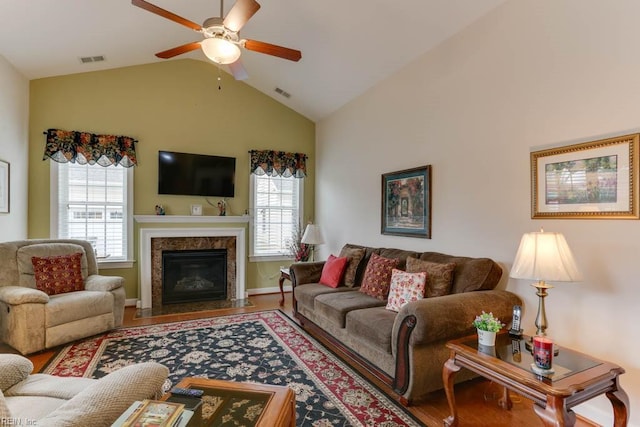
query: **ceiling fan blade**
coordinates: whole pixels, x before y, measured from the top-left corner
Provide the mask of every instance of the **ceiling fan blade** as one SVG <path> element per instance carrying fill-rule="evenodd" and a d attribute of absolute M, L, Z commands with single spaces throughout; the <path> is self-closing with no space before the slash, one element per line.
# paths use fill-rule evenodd
<path fill-rule="evenodd" d="M 168 59 L 178 55 L 186 53 L 201 48 L 200 42 L 193 42 L 183 45 L 157 53 L 156 52 L 156 56 L 163 59 Z"/>
<path fill-rule="evenodd" d="M 240 59 L 239 59 L 234 62 L 228 65 L 229 69 L 236 80 L 244 80 L 248 79 L 249 76 Z"/>
<path fill-rule="evenodd" d="M 300 51 L 267 43 L 253 40 L 244 40 L 243 45 L 246 49 L 278 57 L 296 62 L 300 60 L 302 55 Z"/>
<path fill-rule="evenodd" d="M 196 31 L 202 31 L 202 27 L 198 24 L 186 19 L 166 10 L 152 4 L 144 0 L 132 0 L 132 4 L 143 9 L 180 24 L 190 28 Z"/>
<path fill-rule="evenodd" d="M 236 2 L 224 19 L 223 23 L 225 27 L 234 32 L 238 32 L 246 23 L 262 6 L 254 0 L 237 0 Z"/>

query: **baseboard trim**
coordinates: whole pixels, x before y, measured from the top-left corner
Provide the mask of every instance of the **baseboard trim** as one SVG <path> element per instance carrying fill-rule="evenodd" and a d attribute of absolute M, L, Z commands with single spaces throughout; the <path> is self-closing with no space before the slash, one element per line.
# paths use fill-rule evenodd
<path fill-rule="evenodd" d="M 279 293 L 281 288 L 277 287 L 268 287 L 266 288 L 247 289 L 248 296 L 249 295 L 257 295 L 268 294 Z M 283 285 L 283 291 L 286 292 L 291 292 L 293 286 L 289 285 L 285 285 L 284 287 Z"/>

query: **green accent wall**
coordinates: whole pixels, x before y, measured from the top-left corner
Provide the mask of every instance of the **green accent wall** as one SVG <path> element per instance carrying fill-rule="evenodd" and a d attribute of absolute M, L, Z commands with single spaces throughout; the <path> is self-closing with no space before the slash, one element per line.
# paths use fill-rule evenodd
<path fill-rule="evenodd" d="M 46 129 L 53 128 L 130 136 L 138 140 L 136 148 L 139 163 L 134 172 L 134 215 L 153 215 L 155 205 L 162 204 L 168 215 L 190 215 L 190 204 L 202 204 L 204 215 L 217 215 L 219 211 L 202 197 L 157 195 L 157 152 L 164 150 L 236 157 L 236 180 L 235 197 L 228 199 L 228 215 L 242 215 L 249 206 L 249 149 L 264 149 L 303 152 L 309 156 L 308 165 L 309 176 L 305 180 L 305 221 L 313 218 L 314 204 L 315 123 L 243 82 L 238 82 L 211 63 L 189 59 L 184 59 L 109 70 L 39 79 L 30 81 L 29 144 L 29 205 L 28 234 L 30 238 L 49 238 L 50 160 L 42 161 Z M 288 261 L 247 263 L 247 290 L 277 286 L 278 267 Z M 103 274 L 122 275 L 126 280 L 127 298 L 138 298 L 138 264 L 133 269 L 101 270 Z M 133 236 L 136 240 L 133 258 L 137 259 L 138 226 Z M 209 202 L 216 204 L 219 199 L 208 198 Z"/>

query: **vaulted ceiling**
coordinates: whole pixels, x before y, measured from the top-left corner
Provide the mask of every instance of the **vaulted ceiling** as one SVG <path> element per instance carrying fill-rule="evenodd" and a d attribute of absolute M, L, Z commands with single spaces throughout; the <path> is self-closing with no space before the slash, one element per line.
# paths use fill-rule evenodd
<path fill-rule="evenodd" d="M 346 0 L 258 0 L 262 7 L 241 30 L 241 37 L 267 42 L 300 50 L 303 57 L 298 63 L 243 49 L 241 59 L 250 77 L 245 82 L 314 121 L 320 120 L 424 53 L 461 30 L 506 0 Z M 3 0 L 0 4 L 0 54 L 29 79 L 33 79 L 164 61 L 155 57 L 154 53 L 194 41 L 200 41 L 202 36 L 190 29 L 134 6 L 127 0 Z M 206 18 L 220 16 L 220 0 L 148 0 L 153 4 L 201 25 Z M 175 58 L 191 58 L 208 61 L 200 49 Z M 105 61 L 84 63 L 79 58 L 104 55 Z M 224 15 L 233 7 L 233 0 L 224 2 Z M 276 87 L 292 96 L 286 98 L 275 92 Z"/>

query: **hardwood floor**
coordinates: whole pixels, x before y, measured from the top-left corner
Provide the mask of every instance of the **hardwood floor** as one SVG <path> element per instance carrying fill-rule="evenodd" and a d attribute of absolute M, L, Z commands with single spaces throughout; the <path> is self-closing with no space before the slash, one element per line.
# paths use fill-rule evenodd
<path fill-rule="evenodd" d="M 501 388 L 496 384 L 482 379 L 478 379 L 457 385 L 455 389 L 461 427 L 467 426 L 482 427 L 505 427 L 509 426 L 536 427 L 543 425 L 533 410 L 531 401 L 512 393 L 513 407 L 509 412 L 498 407 L 498 400 Z M 168 314 L 152 317 L 136 317 L 136 309 L 132 307 L 126 307 L 124 326 L 137 326 L 194 319 L 212 316 L 217 316 L 281 308 L 287 314 L 292 317 L 291 294 L 285 294 L 285 307 L 279 307 L 280 294 L 258 295 L 250 298 L 251 306 L 190 313 Z M 443 426 L 442 420 L 449 415 L 448 405 L 443 390 L 432 394 L 425 402 L 409 407 L 410 411 L 427 426 Z M 55 350 L 41 352 L 30 356 L 36 371 L 42 369 L 54 354 Z M 390 389 L 361 371 L 362 374 L 391 396 L 396 396 Z M 589 427 L 595 425 L 579 417 L 576 426 L 581 427 Z M 0 353 L 15 352 L 9 347 L 0 343 Z"/>

